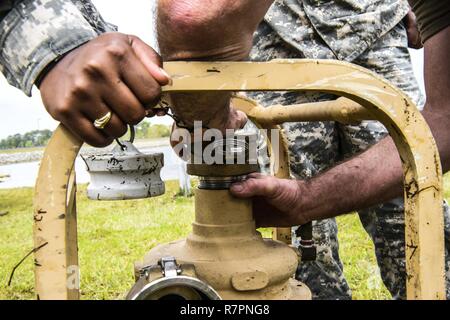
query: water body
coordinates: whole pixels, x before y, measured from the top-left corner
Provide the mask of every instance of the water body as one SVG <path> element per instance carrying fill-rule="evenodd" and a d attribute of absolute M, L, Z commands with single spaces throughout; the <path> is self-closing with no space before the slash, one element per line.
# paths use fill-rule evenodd
<path fill-rule="evenodd" d="M 9 175 L 9 178 L 5 178 L 4 182 L 0 183 L 0 189 L 6 189 L 24 187 L 34 187 L 38 172 L 39 166 L 39 162 L 30 162 L 26 163 L 20 163 L 0 166 L 0 175 Z M 144 153 L 156 152 L 160 152 L 164 154 L 164 162 L 165 164 L 161 172 L 161 176 L 164 181 L 171 180 L 178 180 L 182 170 L 182 162 L 173 151 L 171 147 L 167 146 L 160 146 L 162 147 L 141 148 L 140 151 Z M 89 175 L 84 162 L 79 156 L 75 163 L 75 168 L 77 176 L 77 182 L 82 184 L 83 183 L 89 183 Z"/>

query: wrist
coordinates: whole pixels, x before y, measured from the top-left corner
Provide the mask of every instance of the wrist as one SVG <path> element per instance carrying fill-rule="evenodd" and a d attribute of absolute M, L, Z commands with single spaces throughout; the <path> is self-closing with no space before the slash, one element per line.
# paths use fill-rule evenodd
<path fill-rule="evenodd" d="M 77 47 L 70 50 L 58 56 L 52 61 L 47 65 L 44 68 L 39 74 L 36 79 L 34 85 L 35 83 L 36 87 L 40 89 L 40 87 L 43 81 L 48 74 L 55 68 L 58 63 L 70 54 L 75 51 L 82 46 L 87 43 L 88 42 L 86 42 Z"/>
<path fill-rule="evenodd" d="M 312 208 L 316 207 L 314 201 L 307 195 L 311 194 L 310 188 L 308 180 L 292 180 L 296 185 L 294 208 L 293 212 L 295 213 L 297 222 L 296 225 L 302 225 L 315 220 L 311 215 Z"/>
<path fill-rule="evenodd" d="M 96 13 L 94 8 L 88 12 L 84 7 L 75 5 L 72 1 L 41 1 L 43 5 L 36 5 L 35 1 L 12 1 L 14 10 L 10 10 L 6 16 L 0 21 L 0 27 L 2 35 L 0 39 L 0 65 L 9 66 L 2 71 L 10 83 L 23 91 L 26 95 L 31 96 L 32 88 L 41 72 L 56 58 L 76 47 L 96 37 L 110 28 Z M 38 25 L 39 32 L 27 32 L 27 30 L 35 30 Z M 26 50 L 23 49 L 26 43 Z"/>

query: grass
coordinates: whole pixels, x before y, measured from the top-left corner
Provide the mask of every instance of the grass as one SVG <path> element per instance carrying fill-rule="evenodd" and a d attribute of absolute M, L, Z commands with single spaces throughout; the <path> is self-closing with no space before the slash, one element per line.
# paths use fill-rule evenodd
<path fill-rule="evenodd" d="M 39 147 L 25 147 L 21 148 L 5 149 L 0 149 L 0 154 L 13 154 L 30 152 L 39 151 L 44 151 L 45 147 L 41 146 Z M 138 139 L 134 140 L 138 143 L 142 143 L 144 144 L 146 143 L 163 144 L 167 144 L 168 138 L 140 138 L 142 139 Z M 122 139 L 128 139 L 128 137 L 127 136 Z"/>
<path fill-rule="evenodd" d="M 44 150 L 44 147 L 25 147 L 23 148 L 5 149 L 0 149 L 0 154 L 11 154 L 27 152 L 42 151 Z"/>
<path fill-rule="evenodd" d="M 374 252 L 373 244 L 368 235 L 364 230 L 356 214 L 342 216 L 337 219 L 339 231 L 338 235 L 340 248 L 340 256 L 344 265 L 344 273 L 352 291 L 352 298 L 356 300 L 377 300 L 390 299 L 391 295 L 384 285 L 381 279 Z"/>
<path fill-rule="evenodd" d="M 82 276 L 81 291 L 82 299 L 122 299 L 133 283 L 133 262 L 143 258 L 144 254 L 157 244 L 184 237 L 188 234 L 193 217 L 192 198 L 177 197 L 177 182 L 172 181 L 167 183 L 167 192 L 163 196 L 148 200 L 112 202 L 89 201 L 85 196 L 78 196 L 79 228 L 79 254 Z M 6 286 L 12 268 L 32 247 L 32 188 L 0 190 L 0 212 L 10 212 L 5 216 L 0 217 L 0 299 L 34 299 L 33 258 L 26 260 L 16 272 L 11 287 Z M 78 193 L 84 193 L 85 187 L 81 186 Z"/>
<path fill-rule="evenodd" d="M 81 271 L 81 289 L 82 299 L 122 299 L 133 284 L 133 262 L 142 259 L 145 253 L 157 244 L 185 237 L 190 231 L 190 225 L 193 219 L 193 198 L 177 197 L 178 187 L 177 182 L 171 181 L 166 184 L 166 195 L 147 200 L 112 202 L 103 202 L 91 201 L 82 195 L 85 191 L 85 186 L 80 186 L 78 199 L 79 251 Z M 9 213 L 0 217 L 0 299 L 34 299 L 33 258 L 29 258 L 17 269 L 10 288 L 7 284 L 12 268 L 32 249 L 32 197 L 33 191 L 30 187 L 20 189 L 0 190 L 0 213 Z M 390 295 L 384 287 L 378 274 L 372 243 L 362 227 L 357 216 L 352 214 L 338 218 L 340 247 L 340 253 L 346 277 L 352 289 L 354 299 L 389 299 Z M 445 178 L 446 199 L 450 197 L 450 177 Z M 264 235 L 270 235 L 269 230 L 264 230 Z"/>

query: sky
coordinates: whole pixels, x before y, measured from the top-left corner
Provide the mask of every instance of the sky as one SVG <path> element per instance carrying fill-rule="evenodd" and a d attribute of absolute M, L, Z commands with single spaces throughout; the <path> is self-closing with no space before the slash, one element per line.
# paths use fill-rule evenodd
<path fill-rule="evenodd" d="M 0 139 L 16 133 L 23 133 L 37 129 L 56 129 L 57 123 L 47 113 L 41 101 L 39 90 L 34 88 L 32 98 L 27 97 L 24 93 L 8 84 L 3 76 L 0 73 Z M 93 2 L 106 20 L 118 26 L 120 32 L 137 35 L 146 42 L 155 47 L 154 26 L 154 21 L 153 16 L 155 0 L 126 0 L 127 5 L 124 11 L 123 1 L 99 0 L 93 0 Z M 168 124 L 173 121 L 167 117 L 162 118 L 156 118 L 151 122 Z"/>
<path fill-rule="evenodd" d="M 24 133 L 28 131 L 39 129 L 49 129 L 53 130 L 57 126 L 57 122 L 50 117 L 42 104 L 39 92 L 35 87 L 33 91 L 33 97 L 29 98 L 19 90 L 9 85 L 0 73 L 0 139 L 16 133 Z M 99 0 L 92 0 L 107 21 L 119 26 L 119 31 L 125 33 L 136 35 L 154 47 L 155 46 L 154 27 L 154 6 L 155 0 L 126 0 L 127 5 L 124 11 L 123 1 Z M 415 73 L 423 91 L 423 50 L 411 50 L 411 54 Z M 167 117 L 151 119 L 152 123 L 163 123 L 168 124 L 172 121 Z"/>

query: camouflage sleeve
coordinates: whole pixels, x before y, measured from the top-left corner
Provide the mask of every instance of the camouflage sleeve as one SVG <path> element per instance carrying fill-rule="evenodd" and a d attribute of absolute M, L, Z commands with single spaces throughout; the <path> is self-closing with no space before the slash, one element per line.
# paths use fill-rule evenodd
<path fill-rule="evenodd" d="M 6 78 L 10 84 L 20 89 L 30 97 L 32 87 L 43 70 L 50 64 L 66 53 L 75 48 L 105 32 L 115 31 L 116 27 L 105 22 L 90 0 L 2 0 L 0 4 L 0 71 Z"/>

